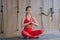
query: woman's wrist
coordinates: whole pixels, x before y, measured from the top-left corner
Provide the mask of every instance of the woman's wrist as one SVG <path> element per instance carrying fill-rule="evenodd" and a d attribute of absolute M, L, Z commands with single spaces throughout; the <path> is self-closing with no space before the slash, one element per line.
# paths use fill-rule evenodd
<path fill-rule="evenodd" d="M 32 24 L 35 24 L 33 21 Z"/>

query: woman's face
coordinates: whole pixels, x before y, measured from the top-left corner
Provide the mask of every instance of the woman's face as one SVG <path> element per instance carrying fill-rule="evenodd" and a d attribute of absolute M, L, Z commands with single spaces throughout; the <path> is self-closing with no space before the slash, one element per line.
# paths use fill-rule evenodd
<path fill-rule="evenodd" d="M 31 8 L 28 8 L 26 12 L 26 13 L 31 14 L 32 12 Z"/>

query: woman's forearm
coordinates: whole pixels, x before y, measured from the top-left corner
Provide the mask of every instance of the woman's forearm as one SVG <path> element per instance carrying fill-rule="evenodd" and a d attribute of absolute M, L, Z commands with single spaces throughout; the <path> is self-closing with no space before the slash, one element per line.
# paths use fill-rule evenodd
<path fill-rule="evenodd" d="M 26 23 L 23 25 L 26 26 L 30 24 L 30 22 Z"/>
<path fill-rule="evenodd" d="M 33 22 L 34 25 L 37 26 L 40 24 L 36 23 Z"/>

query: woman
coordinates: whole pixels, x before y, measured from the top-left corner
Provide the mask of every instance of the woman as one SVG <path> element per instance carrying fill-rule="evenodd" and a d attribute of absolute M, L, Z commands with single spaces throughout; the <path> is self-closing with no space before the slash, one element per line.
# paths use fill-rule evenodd
<path fill-rule="evenodd" d="M 34 30 L 32 29 L 32 25 L 38 26 L 38 23 L 35 18 L 31 15 L 32 11 L 31 10 L 31 6 L 27 6 L 26 9 L 26 15 L 23 19 L 23 22 L 24 30 L 22 31 L 22 35 L 25 37 L 33 38 L 37 38 L 35 37 L 39 35 L 42 34 L 42 30 Z"/>

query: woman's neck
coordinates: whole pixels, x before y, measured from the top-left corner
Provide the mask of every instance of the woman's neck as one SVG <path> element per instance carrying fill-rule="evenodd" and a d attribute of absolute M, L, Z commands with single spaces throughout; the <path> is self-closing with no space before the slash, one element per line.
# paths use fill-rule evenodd
<path fill-rule="evenodd" d="M 31 16 L 31 14 L 27 14 L 26 17 L 30 18 Z"/>
<path fill-rule="evenodd" d="M 31 16 L 31 14 L 27 13 L 26 16 Z"/>

